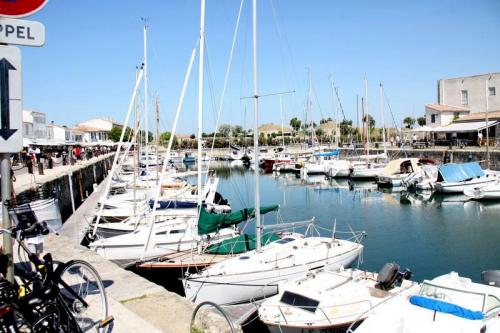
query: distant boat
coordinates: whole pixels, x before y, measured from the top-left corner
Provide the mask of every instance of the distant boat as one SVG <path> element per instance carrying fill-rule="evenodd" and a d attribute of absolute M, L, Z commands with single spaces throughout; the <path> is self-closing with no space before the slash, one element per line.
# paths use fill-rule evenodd
<path fill-rule="evenodd" d="M 442 165 L 439 167 L 437 180 L 433 185 L 436 191 L 444 193 L 463 193 L 465 188 L 477 188 L 485 186 L 494 182 L 498 179 L 498 175 L 489 171 L 485 172 L 477 162 L 470 162 L 466 163 L 462 163 L 458 164 L 452 163 Z"/>
<path fill-rule="evenodd" d="M 196 162 L 196 158 L 194 156 L 193 157 L 191 153 L 187 152 L 186 152 L 184 157 L 183 159 L 183 163 L 187 164 L 191 164 Z"/>

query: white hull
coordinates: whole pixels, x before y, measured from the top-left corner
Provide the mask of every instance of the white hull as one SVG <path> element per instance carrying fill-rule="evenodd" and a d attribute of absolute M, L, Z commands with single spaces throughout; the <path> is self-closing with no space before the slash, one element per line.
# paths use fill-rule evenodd
<path fill-rule="evenodd" d="M 495 183 L 481 188 L 467 188 L 463 191 L 465 195 L 473 199 L 478 200 L 500 200 L 500 184 Z"/>
<path fill-rule="evenodd" d="M 434 185 L 436 191 L 443 193 L 463 193 L 465 189 L 472 189 L 480 187 L 486 186 L 496 181 L 497 179 L 496 177 L 492 177 L 484 176 L 486 177 L 481 177 L 467 181 L 461 182 L 435 182 Z"/>
<path fill-rule="evenodd" d="M 273 263 L 272 261 L 256 265 L 254 271 L 247 271 L 240 273 L 236 272 L 232 273 L 212 275 L 206 274 L 195 274 L 184 280 L 184 286 L 186 297 L 191 300 L 198 303 L 205 301 L 211 301 L 221 305 L 244 303 L 272 295 L 278 293 L 278 283 L 291 280 L 304 274 L 309 270 L 322 267 L 327 265 L 333 269 L 348 266 L 357 259 L 362 250 L 362 246 L 358 244 L 340 251 L 335 255 L 328 255 L 322 256 L 322 252 L 318 251 L 315 260 L 310 259 L 296 264 L 293 260 L 289 260 L 285 263 L 281 262 Z M 218 264 L 219 267 L 229 266 L 234 261 L 238 266 L 238 260 L 247 260 L 244 258 L 255 254 L 255 250 L 251 252 L 212 266 L 214 269 Z M 299 249 L 296 254 L 300 256 Z M 335 252 L 332 248 L 331 253 Z M 301 260 L 297 257 L 297 261 Z M 281 265 L 283 267 L 275 267 Z"/>

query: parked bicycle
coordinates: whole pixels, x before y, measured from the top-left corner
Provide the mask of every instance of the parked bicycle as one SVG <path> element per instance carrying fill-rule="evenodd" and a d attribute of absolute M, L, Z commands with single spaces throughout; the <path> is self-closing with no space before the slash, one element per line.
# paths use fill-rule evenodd
<path fill-rule="evenodd" d="M 18 243 L 18 256 L 20 260 L 26 258 L 25 262 L 18 263 L 14 271 L 16 281 L 12 283 L 0 276 L 0 333 L 30 332 L 37 333 L 47 333 L 51 332 L 68 333 L 98 332 L 103 333 L 112 321 L 114 317 L 108 315 L 108 305 L 104 285 L 97 271 L 87 262 L 80 260 L 72 260 L 65 263 L 56 264 L 49 253 L 41 259 L 29 249 L 25 242 L 26 237 L 34 237 L 49 234 L 51 226 L 37 217 L 50 216 L 47 207 L 47 199 L 43 199 L 41 204 L 45 206 L 45 210 L 37 213 L 37 202 L 7 203 L 10 215 L 15 217 L 16 226 L 10 229 L 0 229 L 0 234 L 7 233 Z M 0 274 L 6 275 L 9 259 L 1 253 L 0 258 Z"/>

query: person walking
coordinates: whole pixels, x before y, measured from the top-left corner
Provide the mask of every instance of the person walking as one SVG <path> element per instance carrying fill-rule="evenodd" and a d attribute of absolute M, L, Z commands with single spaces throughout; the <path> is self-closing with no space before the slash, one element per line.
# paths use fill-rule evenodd
<path fill-rule="evenodd" d="M 483 136 L 482 131 L 478 131 L 478 144 L 481 148 L 482 144 Z"/>

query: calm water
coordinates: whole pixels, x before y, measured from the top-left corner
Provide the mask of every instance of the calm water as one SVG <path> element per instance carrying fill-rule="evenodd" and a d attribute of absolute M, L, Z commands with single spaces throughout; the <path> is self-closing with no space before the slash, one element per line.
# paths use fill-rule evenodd
<path fill-rule="evenodd" d="M 282 217 L 287 222 L 305 220 L 315 217 L 315 221 L 318 226 L 331 230 L 336 218 L 338 231 L 352 229 L 366 231 L 367 237 L 364 241 L 365 248 L 362 267 L 376 272 L 387 262 L 394 261 L 414 271 L 414 279 L 419 281 L 452 271 L 456 271 L 475 280 L 479 280 L 481 271 L 488 269 L 500 269 L 500 202 L 486 205 L 478 202 L 465 202 L 463 196 L 445 196 L 423 197 L 396 191 L 380 192 L 372 182 L 359 182 L 351 183 L 346 180 L 328 180 L 323 176 L 317 176 L 301 179 L 292 174 L 273 175 L 260 173 L 261 205 L 279 204 Z M 220 179 L 219 192 L 230 201 L 234 210 L 253 205 L 253 171 L 229 164 L 219 164 L 214 167 Z M 264 223 L 273 223 L 277 217 L 271 213 L 264 217 Z M 253 233 L 253 224 L 248 224 L 247 229 Z M 331 236 L 331 233 L 320 230 L 324 236 Z"/>

